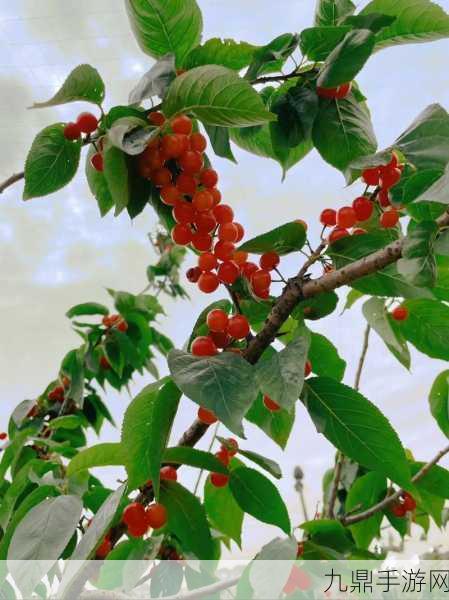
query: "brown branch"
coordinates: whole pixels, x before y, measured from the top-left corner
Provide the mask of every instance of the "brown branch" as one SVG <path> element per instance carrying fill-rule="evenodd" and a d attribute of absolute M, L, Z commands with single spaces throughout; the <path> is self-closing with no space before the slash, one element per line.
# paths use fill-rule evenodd
<path fill-rule="evenodd" d="M 268 76 L 257 78 L 251 81 L 250 80 L 251 85 L 267 83 L 272 82 L 281 82 L 286 81 L 293 78 L 302 76 L 297 71 L 296 67 L 295 70 L 291 73 L 272 76 Z"/>
<path fill-rule="evenodd" d="M 7 188 L 11 186 L 15 183 L 19 181 L 24 178 L 24 173 L 23 171 L 12 175 L 5 180 L 0 184 L 0 194 L 4 192 Z"/>
<path fill-rule="evenodd" d="M 403 488 L 392 494 L 387 496 L 381 501 L 361 513 L 346 516 L 341 519 L 342 524 L 347 525 L 351 525 L 367 519 L 371 517 L 378 512 L 388 507 L 393 502 L 399 499 L 404 492 Z M 430 470 L 434 466 L 447 454 L 449 453 L 449 445 L 442 450 L 430 461 L 423 466 L 412 478 L 412 482 L 415 483 L 422 479 Z"/>
<path fill-rule="evenodd" d="M 358 365 L 358 366 L 355 378 L 354 389 L 358 391 L 360 386 L 360 382 L 363 369 L 365 362 L 368 349 L 370 332 L 371 332 L 371 328 L 369 324 L 365 328 L 362 350 Z"/>
<path fill-rule="evenodd" d="M 335 515 L 334 512 L 338 491 L 340 481 L 345 459 L 345 457 L 342 452 L 338 452 L 331 492 L 329 500 L 327 514 L 330 519 L 333 519 Z"/>

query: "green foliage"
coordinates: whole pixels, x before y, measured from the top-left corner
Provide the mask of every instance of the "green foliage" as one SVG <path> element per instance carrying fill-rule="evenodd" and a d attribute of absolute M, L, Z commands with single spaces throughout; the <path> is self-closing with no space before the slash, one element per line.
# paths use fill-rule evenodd
<path fill-rule="evenodd" d="M 437 376 L 432 386 L 429 396 L 429 402 L 431 413 L 437 422 L 442 432 L 449 438 L 449 371 L 445 370 Z"/>
<path fill-rule="evenodd" d="M 115 207 L 115 216 L 119 215 L 126 207 L 129 201 L 128 169 L 124 152 L 115 146 L 109 145 L 104 149 L 104 176 Z"/>
<path fill-rule="evenodd" d="M 438 228 L 435 222 L 425 221 L 417 224 L 410 230 L 403 243 L 402 257 L 397 264 L 398 271 L 408 283 L 421 287 L 434 287 L 437 275 L 437 269 L 435 257 L 433 251 L 433 245 L 437 234 Z"/>
<path fill-rule="evenodd" d="M 270 123 L 271 138 L 276 147 L 286 146 L 289 148 L 294 148 L 301 144 L 311 143 L 312 127 L 318 111 L 318 97 L 314 90 L 303 85 L 301 81 L 296 85 L 289 88 L 284 95 L 276 95 L 272 105 L 272 110 L 278 117 L 277 121 Z"/>
<path fill-rule="evenodd" d="M 328 56 L 340 43 L 351 29 L 349 26 L 321 26 L 319 27 L 314 27 L 303 30 L 300 35 L 300 45 L 302 53 L 308 57 L 312 61 L 324 61 Z"/>
<path fill-rule="evenodd" d="M 101 443 L 85 449 L 78 453 L 70 462 L 67 468 L 67 476 L 70 477 L 78 473 L 93 467 L 116 465 L 125 465 L 127 452 L 120 443 Z"/>
<path fill-rule="evenodd" d="M 301 250 L 306 240 L 306 231 L 303 224 L 297 221 L 293 221 L 280 226 L 270 231 L 245 242 L 239 248 L 239 250 L 257 254 L 262 254 L 269 251 L 274 251 L 281 255 L 289 254 L 289 253 Z"/>
<path fill-rule="evenodd" d="M 250 408 L 245 417 L 250 422 L 254 424 L 264 431 L 273 441 L 283 449 L 285 449 L 294 423 L 295 415 L 295 410 L 293 406 L 290 410 L 281 409 L 280 411 L 272 412 L 267 409 L 263 403 L 263 398 L 262 394 L 258 394 L 257 398 Z"/>
<path fill-rule="evenodd" d="M 317 0 L 316 4 L 315 19 L 315 25 L 320 26 L 332 26 L 336 24 L 345 17 L 354 13 L 356 8 L 355 4 L 350 0 Z"/>
<path fill-rule="evenodd" d="M 220 157 L 226 158 L 235 163 L 237 162 L 233 154 L 230 142 L 230 134 L 228 128 L 209 125 L 204 126 L 215 154 Z"/>
<path fill-rule="evenodd" d="M 36 136 L 27 157 L 25 165 L 25 187 L 23 196 L 24 200 L 47 195 L 60 189 L 70 182 L 76 173 L 80 159 L 81 145 L 81 140 L 74 141 L 68 140 L 64 137 L 64 124 L 58 123 L 47 127 Z"/>
<path fill-rule="evenodd" d="M 328 376 L 338 381 L 342 381 L 346 368 L 346 362 L 339 356 L 338 351 L 334 344 L 324 336 L 318 333 L 311 332 L 311 341 L 308 353 L 308 358 L 312 365 L 313 372 L 319 376 Z"/>
<path fill-rule="evenodd" d="M 255 80 L 261 75 L 280 70 L 286 60 L 294 51 L 298 44 L 298 35 L 287 33 L 277 37 L 268 44 L 255 50 L 253 54 L 253 59 L 245 76 L 247 80 Z"/>
<path fill-rule="evenodd" d="M 246 42 L 236 42 L 231 39 L 212 38 L 208 40 L 202 45 L 196 47 L 190 51 L 185 60 L 183 65 L 185 69 L 191 69 L 200 66 L 212 64 L 219 65 L 238 71 L 249 65 L 253 57 L 253 55 L 257 47 Z"/>
<path fill-rule="evenodd" d="M 356 479 L 350 489 L 345 504 L 345 509 L 347 513 L 356 509 L 358 513 L 366 510 L 384 498 L 387 491 L 387 484 L 385 476 L 375 472 L 371 472 Z M 382 513 L 378 512 L 371 517 L 365 520 L 350 526 L 350 530 L 359 548 L 367 549 L 374 538 L 380 536 L 380 527 L 383 517 Z"/>
<path fill-rule="evenodd" d="M 406 339 L 412 343 L 417 349 L 433 358 L 438 358 L 444 360 L 449 360 L 449 349 L 446 341 L 449 334 L 449 308 L 446 304 L 430 299 L 417 299 L 405 301 L 404 306 L 409 310 L 409 315 L 407 319 L 401 323 L 401 331 Z"/>
<path fill-rule="evenodd" d="M 301 527 L 310 537 L 313 543 L 337 550 L 340 552 L 345 552 L 353 547 L 353 543 L 348 532 L 339 521 L 328 519 L 318 519 L 301 524 Z"/>
<path fill-rule="evenodd" d="M 88 315 L 101 315 L 105 316 L 109 314 L 109 309 L 105 306 L 101 304 L 94 302 L 88 302 L 73 306 L 66 312 L 66 316 L 71 319 L 71 318 Z"/>
<path fill-rule="evenodd" d="M 81 101 L 90 102 L 99 105 L 103 102 L 105 94 L 105 88 L 104 83 L 97 70 L 86 63 L 75 68 L 68 76 L 62 86 L 54 96 L 49 100 L 45 102 L 34 103 L 32 108 L 40 108 L 54 106 L 76 101 Z"/>
<path fill-rule="evenodd" d="M 213 455 L 207 452 L 184 446 L 175 446 L 165 450 L 163 457 L 164 463 L 173 463 L 181 465 L 183 464 L 214 472 L 226 474 L 228 473 L 228 468 Z"/>
<path fill-rule="evenodd" d="M 95 148 L 92 146 L 89 150 L 86 156 L 85 172 L 88 185 L 92 194 L 96 200 L 102 217 L 106 215 L 111 210 L 114 205 L 114 200 L 109 189 L 107 181 L 105 177 L 104 172 L 95 170 L 91 164 L 91 158 L 96 152 Z"/>

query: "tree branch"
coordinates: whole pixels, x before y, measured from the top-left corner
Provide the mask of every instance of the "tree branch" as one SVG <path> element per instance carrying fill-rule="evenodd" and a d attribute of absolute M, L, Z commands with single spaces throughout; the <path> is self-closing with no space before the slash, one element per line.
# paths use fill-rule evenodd
<path fill-rule="evenodd" d="M 19 181 L 24 178 L 24 171 L 20 172 L 12 175 L 5 180 L 0 184 L 0 194 L 4 192 L 7 188 L 11 186 L 15 183 Z"/>
<path fill-rule="evenodd" d="M 359 390 L 361 377 L 368 349 L 370 332 L 371 332 L 371 328 L 369 324 L 365 328 L 362 350 L 358 365 L 358 366 L 355 378 L 354 389 L 358 391 Z"/>
<path fill-rule="evenodd" d="M 327 514 L 330 519 L 334 519 L 335 515 L 334 512 L 336 500 L 337 499 L 338 489 L 344 464 L 345 457 L 342 452 L 338 452 L 334 475 L 331 492 L 329 500 Z"/>

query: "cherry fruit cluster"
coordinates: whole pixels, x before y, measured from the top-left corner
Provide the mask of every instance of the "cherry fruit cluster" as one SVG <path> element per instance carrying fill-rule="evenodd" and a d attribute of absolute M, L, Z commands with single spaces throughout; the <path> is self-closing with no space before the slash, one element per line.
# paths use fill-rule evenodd
<path fill-rule="evenodd" d="M 83 133 L 89 136 L 97 130 L 99 122 L 96 116 L 89 112 L 84 112 L 80 114 L 75 122 L 70 122 L 65 125 L 63 132 L 65 139 L 72 141 L 78 141 L 81 137 Z M 91 158 L 91 164 L 94 169 L 98 171 L 103 171 L 104 165 L 103 160 L 103 156 L 101 152 L 96 152 Z"/>
<path fill-rule="evenodd" d="M 413 512 L 416 508 L 417 504 L 415 500 L 412 495 L 407 492 L 403 492 L 398 500 L 391 505 L 391 511 L 393 515 L 400 518 L 405 517 L 408 513 Z"/>
<path fill-rule="evenodd" d="M 239 448 L 237 440 L 233 438 L 228 438 L 221 446 L 219 451 L 215 455 L 217 458 L 224 466 L 228 467 L 231 459 L 238 452 Z M 222 473 L 212 472 L 210 476 L 210 481 L 213 486 L 218 488 L 225 487 L 228 483 L 230 476 Z"/>

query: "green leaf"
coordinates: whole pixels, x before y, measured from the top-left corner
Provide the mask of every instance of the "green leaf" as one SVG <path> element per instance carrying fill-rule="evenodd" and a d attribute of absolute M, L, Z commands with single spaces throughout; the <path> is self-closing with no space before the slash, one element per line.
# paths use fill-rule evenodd
<path fill-rule="evenodd" d="M 343 310 L 347 310 L 349 309 L 360 299 L 366 294 L 363 293 L 358 291 L 358 290 L 353 289 L 348 292 L 345 305 Z"/>
<path fill-rule="evenodd" d="M 403 487 L 410 488 L 410 473 L 403 447 L 396 433 L 387 419 L 379 409 L 354 389 L 326 377 L 307 380 L 305 387 L 305 404 L 317 428 L 333 445 L 347 456 L 367 468 L 385 475 Z"/>
<path fill-rule="evenodd" d="M 235 126 L 244 127 L 262 124 L 274 119 L 273 115 L 267 111 L 260 97 L 250 84 L 240 77 L 233 71 L 221 66 L 214 65 L 198 67 L 176 78 L 169 90 L 163 106 L 164 113 L 170 118 L 177 114 L 189 112 L 206 124 L 218 126 L 235 127 Z"/>
<path fill-rule="evenodd" d="M 104 150 L 103 154 L 104 160 L 104 174 L 106 182 L 115 206 L 115 215 L 119 215 L 128 204 L 129 200 L 128 169 L 125 155 L 123 151 L 116 147 L 108 144 Z"/>
<path fill-rule="evenodd" d="M 157 498 L 159 491 L 159 472 L 164 452 L 169 438 L 174 417 L 177 410 L 181 394 L 175 385 L 169 378 L 149 385 L 137 395 L 127 409 L 123 420 L 121 442 L 126 447 L 128 458 L 126 467 L 128 475 L 128 489 L 133 489 L 143 484 L 150 478 L 153 483 L 153 488 Z"/>
<path fill-rule="evenodd" d="M 78 453 L 70 462 L 67 468 L 67 476 L 70 477 L 80 472 L 94 467 L 103 466 L 116 466 L 126 464 L 127 450 L 119 443 L 101 443 L 85 449 Z"/>
<path fill-rule="evenodd" d="M 324 26 L 335 25 L 343 18 L 354 13 L 356 8 L 355 4 L 350 0 L 317 0 L 315 15 L 314 24 L 318 26 Z"/>
<path fill-rule="evenodd" d="M 168 515 L 167 529 L 179 539 L 184 550 L 193 552 L 200 559 L 208 560 L 213 554 L 212 540 L 204 508 L 197 497 L 188 490 L 176 482 L 168 481 L 163 481 L 161 485 L 160 500 L 162 504 L 166 507 Z"/>
<path fill-rule="evenodd" d="M 405 338 L 409 341 L 419 350 L 430 357 L 445 360 L 449 360 L 449 347 L 447 343 L 449 332 L 449 308 L 447 305 L 435 300 L 425 299 L 416 299 L 414 300 L 407 300 L 403 305 L 409 310 L 409 315 L 407 319 L 400 324 L 400 328 Z"/>
<path fill-rule="evenodd" d="M 238 453 L 245 457 L 249 460 L 253 462 L 265 470 L 269 473 L 274 477 L 278 479 L 282 478 L 282 473 L 279 465 L 274 461 L 255 452 L 247 450 L 239 449 Z"/>
<path fill-rule="evenodd" d="M 54 106 L 77 101 L 81 101 L 90 102 L 99 105 L 103 102 L 105 94 L 105 88 L 104 83 L 97 70 L 88 64 L 82 64 L 72 70 L 57 93 L 49 100 L 44 102 L 34 103 L 31 108 L 40 108 Z"/>
<path fill-rule="evenodd" d="M 330 88 L 352 81 L 363 67 L 373 51 L 375 40 L 375 36 L 370 30 L 364 29 L 357 29 L 347 33 L 343 40 L 334 49 L 329 55 L 321 69 L 317 82 L 318 86 Z"/>
<path fill-rule="evenodd" d="M 204 493 L 204 504 L 208 518 L 213 528 L 234 540 L 241 547 L 241 538 L 244 513 L 235 500 L 228 485 L 218 488 L 212 485 L 208 477 L 205 482 Z"/>
<path fill-rule="evenodd" d="M 34 589 L 41 579 L 50 569 L 52 565 L 60 556 L 75 531 L 82 512 L 82 502 L 77 496 L 60 496 L 59 497 L 45 500 L 31 509 L 18 525 L 12 537 L 8 551 L 8 565 L 16 583 L 25 597 L 30 596 Z"/>
<path fill-rule="evenodd" d="M 438 181 L 443 173 L 440 169 L 424 169 L 413 174 L 405 179 L 401 195 L 401 203 L 407 206 L 416 200 L 425 202 L 427 194 L 424 194 L 427 190 L 431 188 L 434 183 Z M 396 196 L 394 196 L 392 201 L 396 201 Z"/>
<path fill-rule="evenodd" d="M 371 471 L 355 480 L 348 493 L 345 504 L 345 510 L 347 513 L 355 510 L 359 512 L 366 510 L 384 498 L 387 491 L 387 484 L 385 476 Z M 359 548 L 368 549 L 373 539 L 379 536 L 380 532 L 380 527 L 383 517 L 383 513 L 379 512 L 365 520 L 350 526 L 351 532 Z"/>
<path fill-rule="evenodd" d="M 87 421 L 83 414 L 74 414 L 70 415 L 64 415 L 60 417 L 57 417 L 48 422 L 48 429 L 54 430 L 61 429 L 61 428 L 69 430 L 77 429 L 87 425 Z"/>
<path fill-rule="evenodd" d="M 342 100 L 332 101 L 321 99 L 318 114 L 315 120 L 312 135 L 314 145 L 324 160 L 344 173 L 349 176 L 348 168 L 351 162 L 362 156 L 373 153 L 376 149 L 377 143 L 371 122 L 369 109 L 364 102 L 358 102 L 352 92 L 348 97 Z"/>
<path fill-rule="evenodd" d="M 345 26 L 325 26 L 323 27 L 314 27 L 303 30 L 300 35 L 300 45 L 302 53 L 308 57 L 310 61 L 324 61 L 328 56 L 338 45 L 343 39 L 350 30 L 351 32 L 351 27 Z"/>
<path fill-rule="evenodd" d="M 237 42 L 232 39 L 211 38 L 202 45 L 197 47 L 190 51 L 185 60 L 183 65 L 185 69 L 191 69 L 200 66 L 212 64 L 219 65 L 238 71 L 249 65 L 253 57 L 254 52 L 257 47 L 246 42 Z"/>
<path fill-rule="evenodd" d="M 286 447 L 295 419 L 295 412 L 294 407 L 288 411 L 283 409 L 275 412 L 269 411 L 263 403 L 263 397 L 260 393 L 250 408 L 245 417 L 248 421 L 254 424 L 264 431 L 275 443 L 283 449 Z"/>
<path fill-rule="evenodd" d="M 176 447 L 167 448 L 164 453 L 163 458 L 164 463 L 168 463 L 183 464 L 213 472 L 217 472 L 225 474 L 228 474 L 228 469 L 212 453 L 184 446 L 174 446 Z"/>
<path fill-rule="evenodd" d="M 271 481 L 257 471 L 246 467 L 239 467 L 231 471 L 231 475 L 229 484 L 232 494 L 242 510 L 262 522 L 278 526 L 287 534 L 290 532 L 291 527 L 287 509 L 277 489 Z"/>
<path fill-rule="evenodd" d="M 306 238 L 306 231 L 302 223 L 296 221 L 292 221 L 276 228 L 266 233 L 260 235 L 242 244 L 238 249 L 244 251 L 255 254 L 262 254 L 270 251 L 274 251 L 281 255 L 289 254 L 289 253 L 301 250 L 304 245 Z"/>
<path fill-rule="evenodd" d="M 308 358 L 312 364 L 313 372 L 319 376 L 328 376 L 338 381 L 342 381 L 346 368 L 346 362 L 339 356 L 337 348 L 333 345 L 331 341 L 324 336 L 315 332 L 311 332 L 311 342 L 308 354 Z"/>
<path fill-rule="evenodd" d="M 261 392 L 267 395 L 280 406 L 288 410 L 293 406 L 300 396 L 304 382 L 304 370 L 310 344 L 310 335 L 307 329 L 302 328 L 295 330 L 292 341 L 286 345 L 284 349 L 279 352 L 275 352 L 268 360 L 260 361 L 256 366 L 256 380 Z"/>
<path fill-rule="evenodd" d="M 342 22 L 343 25 L 351 26 L 355 29 L 368 29 L 375 33 L 379 32 L 382 29 L 389 26 L 396 20 L 395 16 L 376 13 L 371 13 L 366 15 L 358 14 L 360 15 L 351 15 L 345 18 Z"/>
<path fill-rule="evenodd" d="M 315 519 L 315 520 L 303 523 L 300 527 L 305 531 L 314 543 L 343 552 L 352 548 L 353 544 L 348 532 L 339 521 L 328 519 Z"/>
<path fill-rule="evenodd" d="M 168 357 L 168 363 L 171 374 L 175 382 L 184 394 L 199 405 L 211 410 L 226 427 L 236 434 L 243 437 L 242 420 L 257 395 L 257 387 L 254 380 L 254 368 L 240 356 L 232 353 L 225 353 L 206 358 L 195 357 L 188 353 L 178 350 L 172 350 Z"/>
<path fill-rule="evenodd" d="M 449 204 L 449 197 L 447 191 L 449 184 L 449 166 L 445 169 L 444 173 L 437 177 L 439 171 L 435 170 L 426 170 L 421 172 L 421 178 L 422 178 L 422 174 L 427 173 L 426 184 L 426 189 L 420 194 L 414 197 L 415 202 L 437 202 L 445 205 Z M 411 180 L 404 190 L 404 196 L 406 197 L 411 193 L 409 188 L 416 180 L 416 179 L 420 174 L 420 172 L 410 179 Z"/>
<path fill-rule="evenodd" d="M 433 251 L 433 245 L 437 235 L 438 227 L 436 223 L 431 221 L 425 221 L 417 224 L 409 231 L 403 242 L 402 258 L 397 263 L 397 267 L 398 271 L 408 283 L 421 287 L 434 287 L 437 275 L 437 269 L 435 257 Z"/>
<path fill-rule="evenodd" d="M 98 171 L 91 166 L 91 158 L 97 152 L 92 144 L 86 156 L 85 173 L 89 188 L 92 194 L 95 198 L 102 217 L 108 213 L 114 205 L 114 201 L 112 197 L 103 171 Z"/>
<path fill-rule="evenodd" d="M 424 491 L 444 499 L 449 499 L 449 471 L 439 465 L 433 465 L 427 473 L 416 482 L 416 486 L 420 492 Z M 422 462 L 411 462 L 411 471 L 413 476 L 417 474 L 426 464 Z"/>
<path fill-rule="evenodd" d="M 432 386 L 429 396 L 429 402 L 431 413 L 437 422 L 442 432 L 449 438 L 449 370 L 445 370 L 437 376 Z"/>
<path fill-rule="evenodd" d="M 407 343 L 404 338 L 399 328 L 394 326 L 393 321 L 387 313 L 384 300 L 373 297 L 364 303 L 362 310 L 367 322 L 382 339 L 390 351 L 405 368 L 410 369 L 410 354 Z"/>
<path fill-rule="evenodd" d="M 203 24 L 201 12 L 195 0 L 126 0 L 126 7 L 133 32 L 141 49 L 154 58 L 159 58 L 169 53 L 175 53 L 177 66 L 182 65 L 188 53 L 200 42 Z"/>
<path fill-rule="evenodd" d="M 373 0 L 361 11 L 360 15 L 367 15 L 371 13 L 380 13 L 396 17 L 395 21 L 388 27 L 381 30 L 376 36 L 376 49 L 399 44 L 426 42 L 449 37 L 449 17 L 439 5 L 427 0 Z"/>
<path fill-rule="evenodd" d="M 58 123 L 47 127 L 40 132 L 34 140 L 26 160 L 24 173 L 25 181 L 25 187 L 23 195 L 24 200 L 47 195 L 60 189 L 70 182 L 76 173 L 79 164 L 81 148 L 81 140 L 71 141 L 64 138 L 64 123 Z"/>
<path fill-rule="evenodd" d="M 230 136 L 229 129 L 224 127 L 220 127 L 209 125 L 204 125 L 205 129 L 208 135 L 214 152 L 217 156 L 228 159 L 235 163 L 237 162 L 233 154 L 232 149 L 230 143 Z"/>
<path fill-rule="evenodd" d="M 314 320 L 318 320 L 332 313 L 336 309 L 338 302 L 338 295 L 334 292 L 324 292 L 312 298 L 300 302 L 294 310 L 292 314 L 293 318 L 300 320 L 305 319 Z"/>
<path fill-rule="evenodd" d="M 279 36 L 266 45 L 255 50 L 252 61 L 245 76 L 246 79 L 251 80 L 255 79 L 259 76 L 266 73 L 275 72 L 281 69 L 285 61 L 294 51 L 298 44 L 298 36 L 295 34 L 287 33 Z"/>
<path fill-rule="evenodd" d="M 286 94 L 282 96 L 278 96 L 272 105 L 272 111 L 278 115 L 278 120 L 270 123 L 271 134 L 273 143 L 277 146 L 287 145 L 289 148 L 293 148 L 302 143 L 310 143 L 313 124 L 318 111 L 318 97 L 314 90 L 308 87 L 303 86 L 301 81 L 295 86 L 289 88 Z"/>
<path fill-rule="evenodd" d="M 103 315 L 105 316 L 109 314 L 109 309 L 105 306 L 101 304 L 93 302 L 86 303 L 78 304 L 70 308 L 66 313 L 66 317 L 70 318 L 88 315 Z"/>

